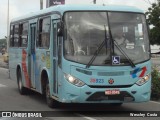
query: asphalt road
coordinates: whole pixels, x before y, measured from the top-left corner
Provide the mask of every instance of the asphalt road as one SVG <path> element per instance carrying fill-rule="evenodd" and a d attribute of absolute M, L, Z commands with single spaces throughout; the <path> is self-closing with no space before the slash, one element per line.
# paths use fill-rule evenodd
<path fill-rule="evenodd" d="M 41 118 L 20 118 L 18 119 L 26 120 L 30 119 L 30 120 L 34 119 L 35 120 L 64 120 L 104 120 L 108 119 L 111 120 L 129 120 L 127 119 L 134 120 L 142 120 L 140 119 L 148 120 L 152 119 L 156 120 L 160 119 L 159 117 L 147 117 L 146 118 L 147 114 L 156 113 L 157 110 L 158 112 L 159 110 L 158 115 L 160 115 L 160 102 L 152 101 L 145 103 L 126 103 L 119 107 L 115 106 L 112 106 L 108 104 L 62 104 L 58 107 L 60 108 L 53 109 L 49 108 L 46 104 L 45 98 L 39 94 L 34 92 L 30 92 L 26 95 L 20 95 L 18 91 L 16 82 L 9 79 L 8 72 L 8 70 L 4 68 L 0 68 L 0 111 L 19 111 L 23 112 L 28 111 L 33 111 L 37 112 L 38 111 L 44 113 L 41 111 L 50 111 L 48 116 Z M 145 112 L 145 117 L 128 117 L 132 114 L 126 111 L 128 111 L 133 111 L 131 112 L 135 114 L 137 113 L 141 115 L 143 115 L 144 110 L 148 112 L 146 113 Z M 0 118 L 0 120 L 16 120 L 19 118 Z M 155 61 L 159 62 L 159 59 Z M 121 111 L 125 111 L 127 112 L 121 112 Z M 54 116 L 49 116 L 52 115 Z"/>

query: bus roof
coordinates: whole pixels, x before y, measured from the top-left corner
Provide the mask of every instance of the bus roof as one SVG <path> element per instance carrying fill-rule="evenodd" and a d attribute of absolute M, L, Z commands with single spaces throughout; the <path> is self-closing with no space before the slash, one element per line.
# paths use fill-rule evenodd
<path fill-rule="evenodd" d="M 25 19 L 36 16 L 43 14 L 52 13 L 50 12 L 56 11 L 62 14 L 67 11 L 114 11 L 129 12 L 144 13 L 142 10 L 132 6 L 127 6 L 111 5 L 105 5 L 107 6 L 99 5 L 58 5 L 56 6 L 51 7 L 38 11 L 39 12 L 30 13 L 27 15 L 16 18 L 12 20 L 12 22 L 17 21 L 24 19 Z"/>

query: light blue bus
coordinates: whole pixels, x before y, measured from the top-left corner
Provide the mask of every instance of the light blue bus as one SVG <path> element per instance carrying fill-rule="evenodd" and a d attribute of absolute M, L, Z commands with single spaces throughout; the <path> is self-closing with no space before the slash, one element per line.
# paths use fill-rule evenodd
<path fill-rule="evenodd" d="M 10 25 L 10 36 L 9 59 L 10 78 L 18 82 L 19 93 L 24 94 L 30 89 L 46 95 L 46 100 L 49 107 L 56 107 L 60 103 L 108 103 L 118 105 L 129 102 L 145 102 L 150 100 L 151 88 L 151 66 L 148 30 L 144 13 L 140 10 L 134 7 L 120 6 L 108 6 L 86 5 L 56 5 L 58 6 L 51 7 L 44 10 L 14 19 L 12 21 Z"/>

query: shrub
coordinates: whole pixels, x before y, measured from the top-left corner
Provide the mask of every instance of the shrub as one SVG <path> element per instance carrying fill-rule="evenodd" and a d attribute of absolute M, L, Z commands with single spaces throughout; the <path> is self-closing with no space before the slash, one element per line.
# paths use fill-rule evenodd
<path fill-rule="evenodd" d="M 151 91 L 152 89 L 151 95 L 151 99 L 157 99 L 157 101 L 160 97 L 160 74 L 157 68 L 155 66 L 154 68 L 153 66 L 151 75 L 152 77 L 152 82 Z"/>

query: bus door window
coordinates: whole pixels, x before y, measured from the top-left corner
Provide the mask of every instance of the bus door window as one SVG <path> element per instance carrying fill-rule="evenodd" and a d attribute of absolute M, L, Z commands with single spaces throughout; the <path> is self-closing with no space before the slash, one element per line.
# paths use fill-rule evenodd
<path fill-rule="evenodd" d="M 61 64 L 62 60 L 62 39 L 64 32 L 64 27 L 62 22 L 58 22 L 57 25 L 57 42 L 58 50 L 57 48 L 58 52 L 58 65 L 61 69 L 62 67 L 62 62 Z"/>
<path fill-rule="evenodd" d="M 36 24 L 33 24 L 31 27 L 31 54 L 35 54 L 35 45 L 36 31 Z"/>
<path fill-rule="evenodd" d="M 49 48 L 50 42 L 50 17 L 48 17 L 46 18 L 40 19 L 39 26 L 39 39 L 38 46 L 44 48 Z"/>
<path fill-rule="evenodd" d="M 57 79 L 58 81 L 57 76 L 57 42 L 58 44 L 57 37 L 57 22 L 55 19 L 53 22 L 53 91 L 55 94 L 58 93 L 58 82 Z"/>
<path fill-rule="evenodd" d="M 57 48 L 56 50 L 57 42 L 57 30 L 56 23 L 54 23 L 53 26 L 53 50 L 54 48 L 53 53 L 53 57 L 56 57 L 57 55 Z"/>
<path fill-rule="evenodd" d="M 30 27 L 32 28 L 30 28 L 31 30 L 31 50 L 30 51 L 31 55 L 29 57 L 29 61 L 28 65 L 29 69 L 29 75 L 31 80 L 31 84 L 32 88 L 33 88 L 37 87 L 35 86 L 36 84 L 35 74 L 36 64 L 35 66 L 36 60 L 35 47 L 36 33 L 36 27 L 37 23 L 32 23 Z"/>
<path fill-rule="evenodd" d="M 59 41 L 58 48 L 58 64 L 61 69 L 62 67 L 62 39 L 60 37 L 59 39 L 58 43 Z"/>

